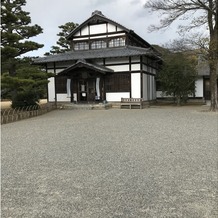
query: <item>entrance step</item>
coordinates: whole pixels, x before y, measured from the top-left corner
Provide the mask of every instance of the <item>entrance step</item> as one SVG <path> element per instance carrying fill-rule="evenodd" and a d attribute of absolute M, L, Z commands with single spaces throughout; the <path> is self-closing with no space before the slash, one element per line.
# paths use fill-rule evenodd
<path fill-rule="evenodd" d="M 104 110 L 108 109 L 112 107 L 112 105 L 107 103 L 105 104 L 101 103 L 95 104 L 83 104 L 67 103 L 63 103 L 58 106 L 59 109 L 70 110 Z"/>

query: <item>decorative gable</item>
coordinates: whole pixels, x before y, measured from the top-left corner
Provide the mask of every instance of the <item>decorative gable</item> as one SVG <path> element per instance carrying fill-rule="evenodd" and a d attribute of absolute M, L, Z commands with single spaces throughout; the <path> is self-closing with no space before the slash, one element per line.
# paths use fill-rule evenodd
<path fill-rule="evenodd" d="M 133 46 L 147 48 L 151 48 L 151 45 L 139 36 L 132 30 L 128 29 L 122 25 L 106 17 L 99 11 L 94 11 L 91 17 L 85 21 L 70 33 L 66 38 L 71 41 L 71 46 L 72 50 L 84 50 L 103 49 L 115 47 Z"/>
<path fill-rule="evenodd" d="M 125 32 L 129 32 L 130 30 L 114 21 L 105 17 L 100 11 L 97 11 L 93 12 L 91 17 L 84 22 L 71 32 L 67 38 L 70 40 L 71 39 L 75 37 L 82 36 L 84 36 L 100 34 L 114 33 L 122 31 Z"/>

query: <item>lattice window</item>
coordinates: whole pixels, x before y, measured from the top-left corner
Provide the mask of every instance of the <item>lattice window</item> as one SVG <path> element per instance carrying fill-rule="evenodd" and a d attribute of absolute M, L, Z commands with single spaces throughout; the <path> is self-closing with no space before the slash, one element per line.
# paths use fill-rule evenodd
<path fill-rule="evenodd" d="M 91 49 L 99 49 L 106 48 L 107 47 L 107 43 L 105 41 L 99 40 L 101 41 L 95 41 L 91 43 Z"/>
<path fill-rule="evenodd" d="M 89 44 L 86 42 L 77 42 L 79 43 L 75 43 L 74 48 L 74 50 L 88 50 L 89 48 Z"/>
<path fill-rule="evenodd" d="M 109 47 L 120 47 L 125 46 L 125 39 L 123 38 L 114 38 L 116 39 L 111 39 L 109 42 Z"/>
<path fill-rule="evenodd" d="M 106 77 L 105 82 L 105 86 L 106 92 L 130 92 L 131 87 L 130 82 L 130 74 L 114 74 Z"/>

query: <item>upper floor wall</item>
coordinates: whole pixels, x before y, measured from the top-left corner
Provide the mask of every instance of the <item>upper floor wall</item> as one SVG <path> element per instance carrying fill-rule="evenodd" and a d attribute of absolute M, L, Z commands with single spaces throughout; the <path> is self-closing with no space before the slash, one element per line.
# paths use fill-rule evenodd
<path fill-rule="evenodd" d="M 116 22 L 107 18 L 99 11 L 93 12 L 91 17 L 71 32 L 67 38 L 71 41 L 71 46 L 72 50 L 85 50 L 100 49 L 117 47 L 121 47 L 129 45 L 147 48 L 152 46 L 132 31 L 123 26 Z"/>

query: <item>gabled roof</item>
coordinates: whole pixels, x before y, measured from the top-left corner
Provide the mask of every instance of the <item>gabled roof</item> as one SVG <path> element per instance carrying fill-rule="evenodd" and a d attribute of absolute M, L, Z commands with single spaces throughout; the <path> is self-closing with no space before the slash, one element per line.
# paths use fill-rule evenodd
<path fill-rule="evenodd" d="M 76 28 L 72 31 L 70 33 L 66 38 L 69 39 L 77 32 L 85 26 L 91 23 L 96 23 L 107 22 L 115 25 L 116 26 L 117 26 L 127 32 L 129 32 L 131 31 L 122 25 L 104 16 L 101 11 L 97 11 L 97 10 L 93 12 L 91 17 L 89 18 Z"/>
<path fill-rule="evenodd" d="M 210 71 L 209 64 L 206 62 L 200 62 L 202 63 L 198 63 L 197 67 L 197 71 L 199 76 L 209 76 L 210 75 Z"/>
<path fill-rule="evenodd" d="M 33 60 L 33 64 L 41 64 L 55 62 L 60 62 L 67 61 L 84 59 L 86 60 L 90 59 L 107 58 L 118 57 L 137 56 L 144 55 L 156 58 L 156 59 L 160 59 L 154 51 L 150 48 L 145 48 L 130 46 L 126 46 L 124 47 L 110 48 L 91 50 L 82 50 L 74 51 L 74 50 L 67 52 L 55 55 L 48 56 L 40 58 L 35 59 Z"/>
<path fill-rule="evenodd" d="M 84 60 L 78 60 L 76 63 L 65 69 L 58 74 L 59 75 L 63 75 L 63 74 L 67 75 L 69 72 L 75 70 L 73 69 L 84 68 L 88 69 L 104 74 L 107 72 L 114 72 L 113 70 L 106 67 L 90 63 L 89 63 Z"/>
<path fill-rule="evenodd" d="M 114 25 L 122 29 L 129 34 L 135 38 L 136 38 L 140 41 L 144 43 L 146 46 L 151 47 L 151 45 L 137 34 L 134 31 L 134 30 L 126 28 L 126 27 L 118 23 L 113 20 L 108 18 L 104 15 L 103 15 L 101 11 L 96 10 L 96 11 L 93 12 L 90 18 L 89 18 L 81 24 L 76 28 L 70 32 L 68 36 L 66 37 L 69 41 L 74 34 L 80 30 L 85 26 L 89 24 L 105 23 L 106 22 Z"/>
<path fill-rule="evenodd" d="M 203 61 L 199 63 L 198 62 L 197 68 L 198 76 L 210 76 L 210 69 L 209 65 L 207 61 Z M 216 70 L 217 76 L 218 74 L 218 66 L 217 64 Z"/>

